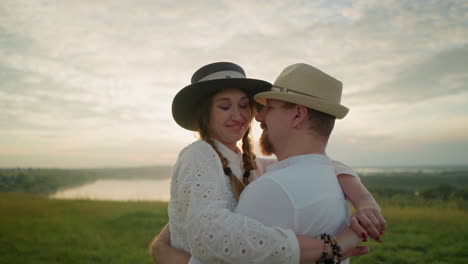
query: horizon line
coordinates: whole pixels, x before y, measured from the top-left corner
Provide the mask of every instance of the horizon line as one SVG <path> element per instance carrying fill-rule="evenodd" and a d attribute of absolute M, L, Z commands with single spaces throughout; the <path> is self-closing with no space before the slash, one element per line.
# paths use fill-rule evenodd
<path fill-rule="evenodd" d="M 54 169 L 75 170 L 98 169 L 133 169 L 140 168 L 163 167 L 171 167 L 174 165 L 164 164 L 156 164 L 152 165 L 146 165 L 124 166 L 113 166 L 91 167 L 58 167 L 46 166 L 42 167 L 24 166 L 16 166 L 12 167 L 4 166 L 0 166 L 0 170 L 23 169 Z M 372 168 L 381 169 L 403 169 L 434 168 L 447 168 L 451 167 L 468 168 L 468 164 L 422 164 L 418 165 L 364 165 L 360 166 L 352 165 L 348 165 L 352 168 L 357 169 L 374 169 Z"/>

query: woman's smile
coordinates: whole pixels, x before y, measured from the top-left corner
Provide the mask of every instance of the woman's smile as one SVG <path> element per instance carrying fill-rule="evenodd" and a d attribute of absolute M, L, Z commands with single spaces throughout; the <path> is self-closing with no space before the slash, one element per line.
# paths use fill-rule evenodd
<path fill-rule="evenodd" d="M 233 123 L 235 124 L 230 124 L 226 125 L 226 127 L 234 131 L 239 131 L 243 130 L 243 128 L 245 124 L 246 123 Z"/>

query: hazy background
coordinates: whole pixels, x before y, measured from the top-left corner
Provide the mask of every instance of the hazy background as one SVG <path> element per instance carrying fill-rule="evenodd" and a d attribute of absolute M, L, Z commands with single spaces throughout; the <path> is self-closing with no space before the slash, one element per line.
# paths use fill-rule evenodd
<path fill-rule="evenodd" d="M 344 82 L 343 104 L 352 109 L 347 117 L 337 122 L 328 152 L 331 156 L 354 166 L 468 165 L 468 1 L 373 1 L 138 1 L 131 0 L 109 1 L 16 1 L 1 0 L 0 5 L 0 167 L 119 167 L 172 164 L 183 147 L 195 139 L 194 134 L 177 126 L 171 116 L 171 102 L 177 91 L 189 84 L 192 73 L 202 65 L 216 61 L 232 61 L 241 65 L 249 77 L 273 81 L 285 66 L 299 62 L 311 64 Z M 256 124 L 254 136 L 258 138 L 260 130 Z"/>

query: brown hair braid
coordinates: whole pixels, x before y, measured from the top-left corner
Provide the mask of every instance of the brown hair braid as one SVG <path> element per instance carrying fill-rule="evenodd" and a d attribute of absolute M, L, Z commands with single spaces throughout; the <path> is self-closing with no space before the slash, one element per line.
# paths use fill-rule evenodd
<path fill-rule="evenodd" d="M 226 174 L 230 178 L 231 188 L 232 194 L 236 201 L 238 201 L 241 193 L 249 182 L 250 171 L 256 168 L 255 164 L 255 160 L 256 156 L 251 150 L 252 148 L 249 135 L 250 127 L 246 132 L 242 140 L 243 160 L 244 174 L 243 181 L 240 181 L 232 171 L 230 170 L 228 161 L 217 148 L 212 138 L 209 128 L 210 112 L 211 100 L 213 95 L 212 95 L 202 103 L 198 113 L 198 131 L 200 135 L 200 139 L 206 142 L 211 145 L 218 155 L 220 157 L 223 168 Z M 252 111 L 252 115 L 249 121 L 250 122 L 255 112 L 253 108 L 252 98 L 249 97 Z"/>
<path fill-rule="evenodd" d="M 243 164 L 244 170 L 245 172 L 243 176 L 243 182 L 246 186 L 250 183 L 249 182 L 250 171 L 256 169 L 256 155 L 251 151 L 252 147 L 250 137 L 250 126 L 242 139 L 242 144 L 243 156 L 242 154 Z"/>

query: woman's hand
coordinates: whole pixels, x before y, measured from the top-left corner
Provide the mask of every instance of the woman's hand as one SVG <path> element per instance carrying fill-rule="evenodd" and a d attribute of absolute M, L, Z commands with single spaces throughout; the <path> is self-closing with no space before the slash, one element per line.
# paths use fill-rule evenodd
<path fill-rule="evenodd" d="M 346 174 L 338 174 L 338 179 L 345 195 L 351 202 L 355 208 L 355 212 L 350 219 L 350 225 L 354 231 L 359 236 L 365 241 L 368 235 L 372 238 L 379 242 L 382 242 L 380 238 L 384 233 L 387 228 L 387 224 L 382 214 L 378 204 L 372 195 L 356 177 Z"/>
<path fill-rule="evenodd" d="M 366 246 L 359 246 L 362 240 L 349 226 L 335 238 L 339 246 L 341 247 L 343 256 L 342 258 L 343 260 L 352 256 L 358 256 L 367 254 L 369 252 L 369 248 Z M 316 239 L 301 235 L 297 235 L 300 251 L 301 258 L 300 264 L 316 262 L 320 260 L 324 249 L 325 248 L 324 241 L 320 239 Z M 332 251 L 331 247 L 328 247 L 328 255 L 332 257 Z"/>
<path fill-rule="evenodd" d="M 343 260 L 348 258 L 352 256 L 360 256 L 369 253 L 369 248 L 366 246 L 359 246 L 363 239 L 356 235 L 356 233 L 349 227 L 339 234 L 336 238 L 338 244 L 341 247 L 343 256 Z"/>
<path fill-rule="evenodd" d="M 360 234 L 361 238 L 365 240 L 367 239 L 366 234 L 367 234 L 378 242 L 381 242 L 381 237 L 384 233 L 387 228 L 387 224 L 382 214 L 378 205 L 373 198 L 364 200 L 359 203 L 353 215 L 351 216 L 350 223 L 351 228 L 353 229 L 355 233 Z"/>
<path fill-rule="evenodd" d="M 163 264 L 184 264 L 188 263 L 190 259 L 190 255 L 185 252 L 172 247 L 171 248 L 170 241 L 170 232 L 168 224 L 167 223 L 158 236 L 156 236 L 150 244 L 150 250 L 154 263 Z"/>

